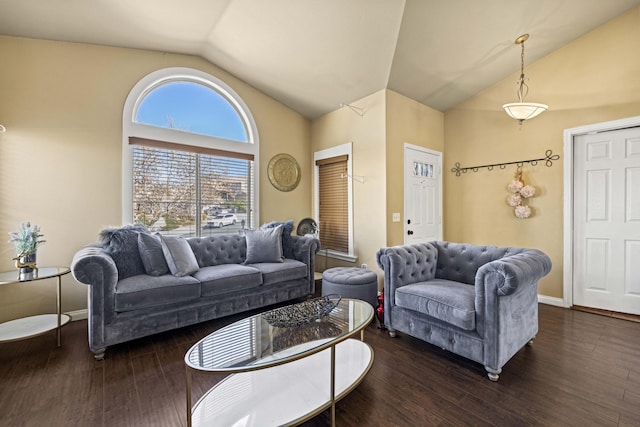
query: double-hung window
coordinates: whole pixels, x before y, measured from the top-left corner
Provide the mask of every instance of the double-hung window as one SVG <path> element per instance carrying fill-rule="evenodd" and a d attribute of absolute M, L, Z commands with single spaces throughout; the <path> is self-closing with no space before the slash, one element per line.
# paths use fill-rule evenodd
<path fill-rule="evenodd" d="M 189 236 L 203 236 L 219 233 L 227 234 L 243 227 L 254 227 L 257 219 L 257 159 L 258 151 L 256 127 L 248 108 L 232 89 L 214 77 L 195 70 L 172 68 L 158 71 L 142 79 L 130 93 L 125 106 L 123 121 L 123 221 L 145 223 L 151 229 L 166 234 Z"/>
<path fill-rule="evenodd" d="M 320 245 L 324 255 L 344 260 L 355 262 L 353 243 L 353 201 L 351 180 L 352 174 L 351 158 L 352 154 L 352 146 L 350 142 L 342 145 L 314 153 L 315 173 L 315 216 L 318 220 Z"/>

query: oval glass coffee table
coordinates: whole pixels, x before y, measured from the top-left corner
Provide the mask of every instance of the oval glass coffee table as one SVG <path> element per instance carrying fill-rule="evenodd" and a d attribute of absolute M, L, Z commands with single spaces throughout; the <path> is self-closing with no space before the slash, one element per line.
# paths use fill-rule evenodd
<path fill-rule="evenodd" d="M 365 328 L 373 318 L 373 307 L 365 301 L 343 298 L 328 315 L 318 320 L 292 327 L 276 327 L 269 324 L 267 312 L 243 319 L 214 332 L 196 343 L 185 355 L 187 386 L 187 417 L 189 426 L 221 425 L 263 426 L 297 425 L 331 407 L 331 426 L 335 425 L 335 403 L 345 396 L 359 384 L 373 364 L 373 349 L 363 341 Z M 191 399 L 191 371 L 231 374 L 206 392 L 192 408 Z M 360 339 L 352 339 L 359 331 Z M 282 308 L 288 309 L 300 304 Z"/>

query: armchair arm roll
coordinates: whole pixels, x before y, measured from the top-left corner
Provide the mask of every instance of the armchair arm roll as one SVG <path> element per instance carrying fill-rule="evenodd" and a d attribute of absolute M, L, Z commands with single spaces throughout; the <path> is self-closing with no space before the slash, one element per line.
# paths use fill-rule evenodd
<path fill-rule="evenodd" d="M 118 280 L 118 274 L 116 265 L 113 259 L 101 248 L 94 246 L 88 246 L 81 249 L 74 255 L 71 266 L 72 274 L 78 282 L 89 285 L 93 285 L 98 283 L 105 284 L 111 283 L 114 287 Z"/>
<path fill-rule="evenodd" d="M 503 365 L 538 332 L 538 291 L 537 286 L 539 279 L 550 272 L 552 264 L 548 256 L 539 250 L 531 249 L 524 249 L 518 252 L 493 261 L 482 266 L 477 272 L 475 282 L 475 301 L 477 332 L 483 338 L 484 356 L 483 363 L 490 376 L 499 374 Z"/>
<path fill-rule="evenodd" d="M 385 274 L 389 273 L 389 282 L 398 287 L 408 284 L 433 279 L 435 276 L 438 253 L 434 245 L 430 243 L 417 244 L 382 248 L 377 251 L 376 256 L 377 265 L 386 273 Z"/>
<path fill-rule="evenodd" d="M 518 253 L 491 262 L 484 265 L 478 269 L 475 280 L 476 289 L 479 291 L 484 290 L 487 285 L 491 288 L 493 288 L 498 296 L 504 296 L 513 294 L 520 287 L 535 284 L 543 277 L 549 273 L 552 267 L 552 263 L 549 257 L 541 251 L 534 249 L 526 249 Z"/>
<path fill-rule="evenodd" d="M 380 248 L 376 254 L 376 260 L 378 265 L 384 272 L 384 301 L 385 323 L 392 324 L 392 307 L 395 306 L 395 295 L 397 288 L 412 283 L 429 280 L 434 278 L 437 265 L 437 260 L 438 252 L 435 246 L 430 243 L 422 243 L 418 244 Z"/>

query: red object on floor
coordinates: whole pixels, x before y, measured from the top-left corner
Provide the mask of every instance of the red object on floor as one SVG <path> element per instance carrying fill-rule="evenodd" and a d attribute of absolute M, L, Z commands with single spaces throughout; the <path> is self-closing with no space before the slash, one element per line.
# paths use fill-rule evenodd
<path fill-rule="evenodd" d="M 376 314 L 379 324 L 379 328 L 382 329 L 386 329 L 385 325 L 384 324 L 384 291 L 380 289 L 377 296 L 378 306 L 376 309 Z"/>

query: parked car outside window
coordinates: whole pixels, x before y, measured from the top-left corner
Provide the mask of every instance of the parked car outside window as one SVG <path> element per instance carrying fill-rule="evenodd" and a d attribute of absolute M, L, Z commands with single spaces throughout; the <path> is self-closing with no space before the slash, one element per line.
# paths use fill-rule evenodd
<path fill-rule="evenodd" d="M 222 227 L 228 225 L 235 225 L 237 221 L 237 218 L 235 214 L 222 214 L 216 216 L 212 219 L 207 220 L 207 227 L 217 228 Z"/>

